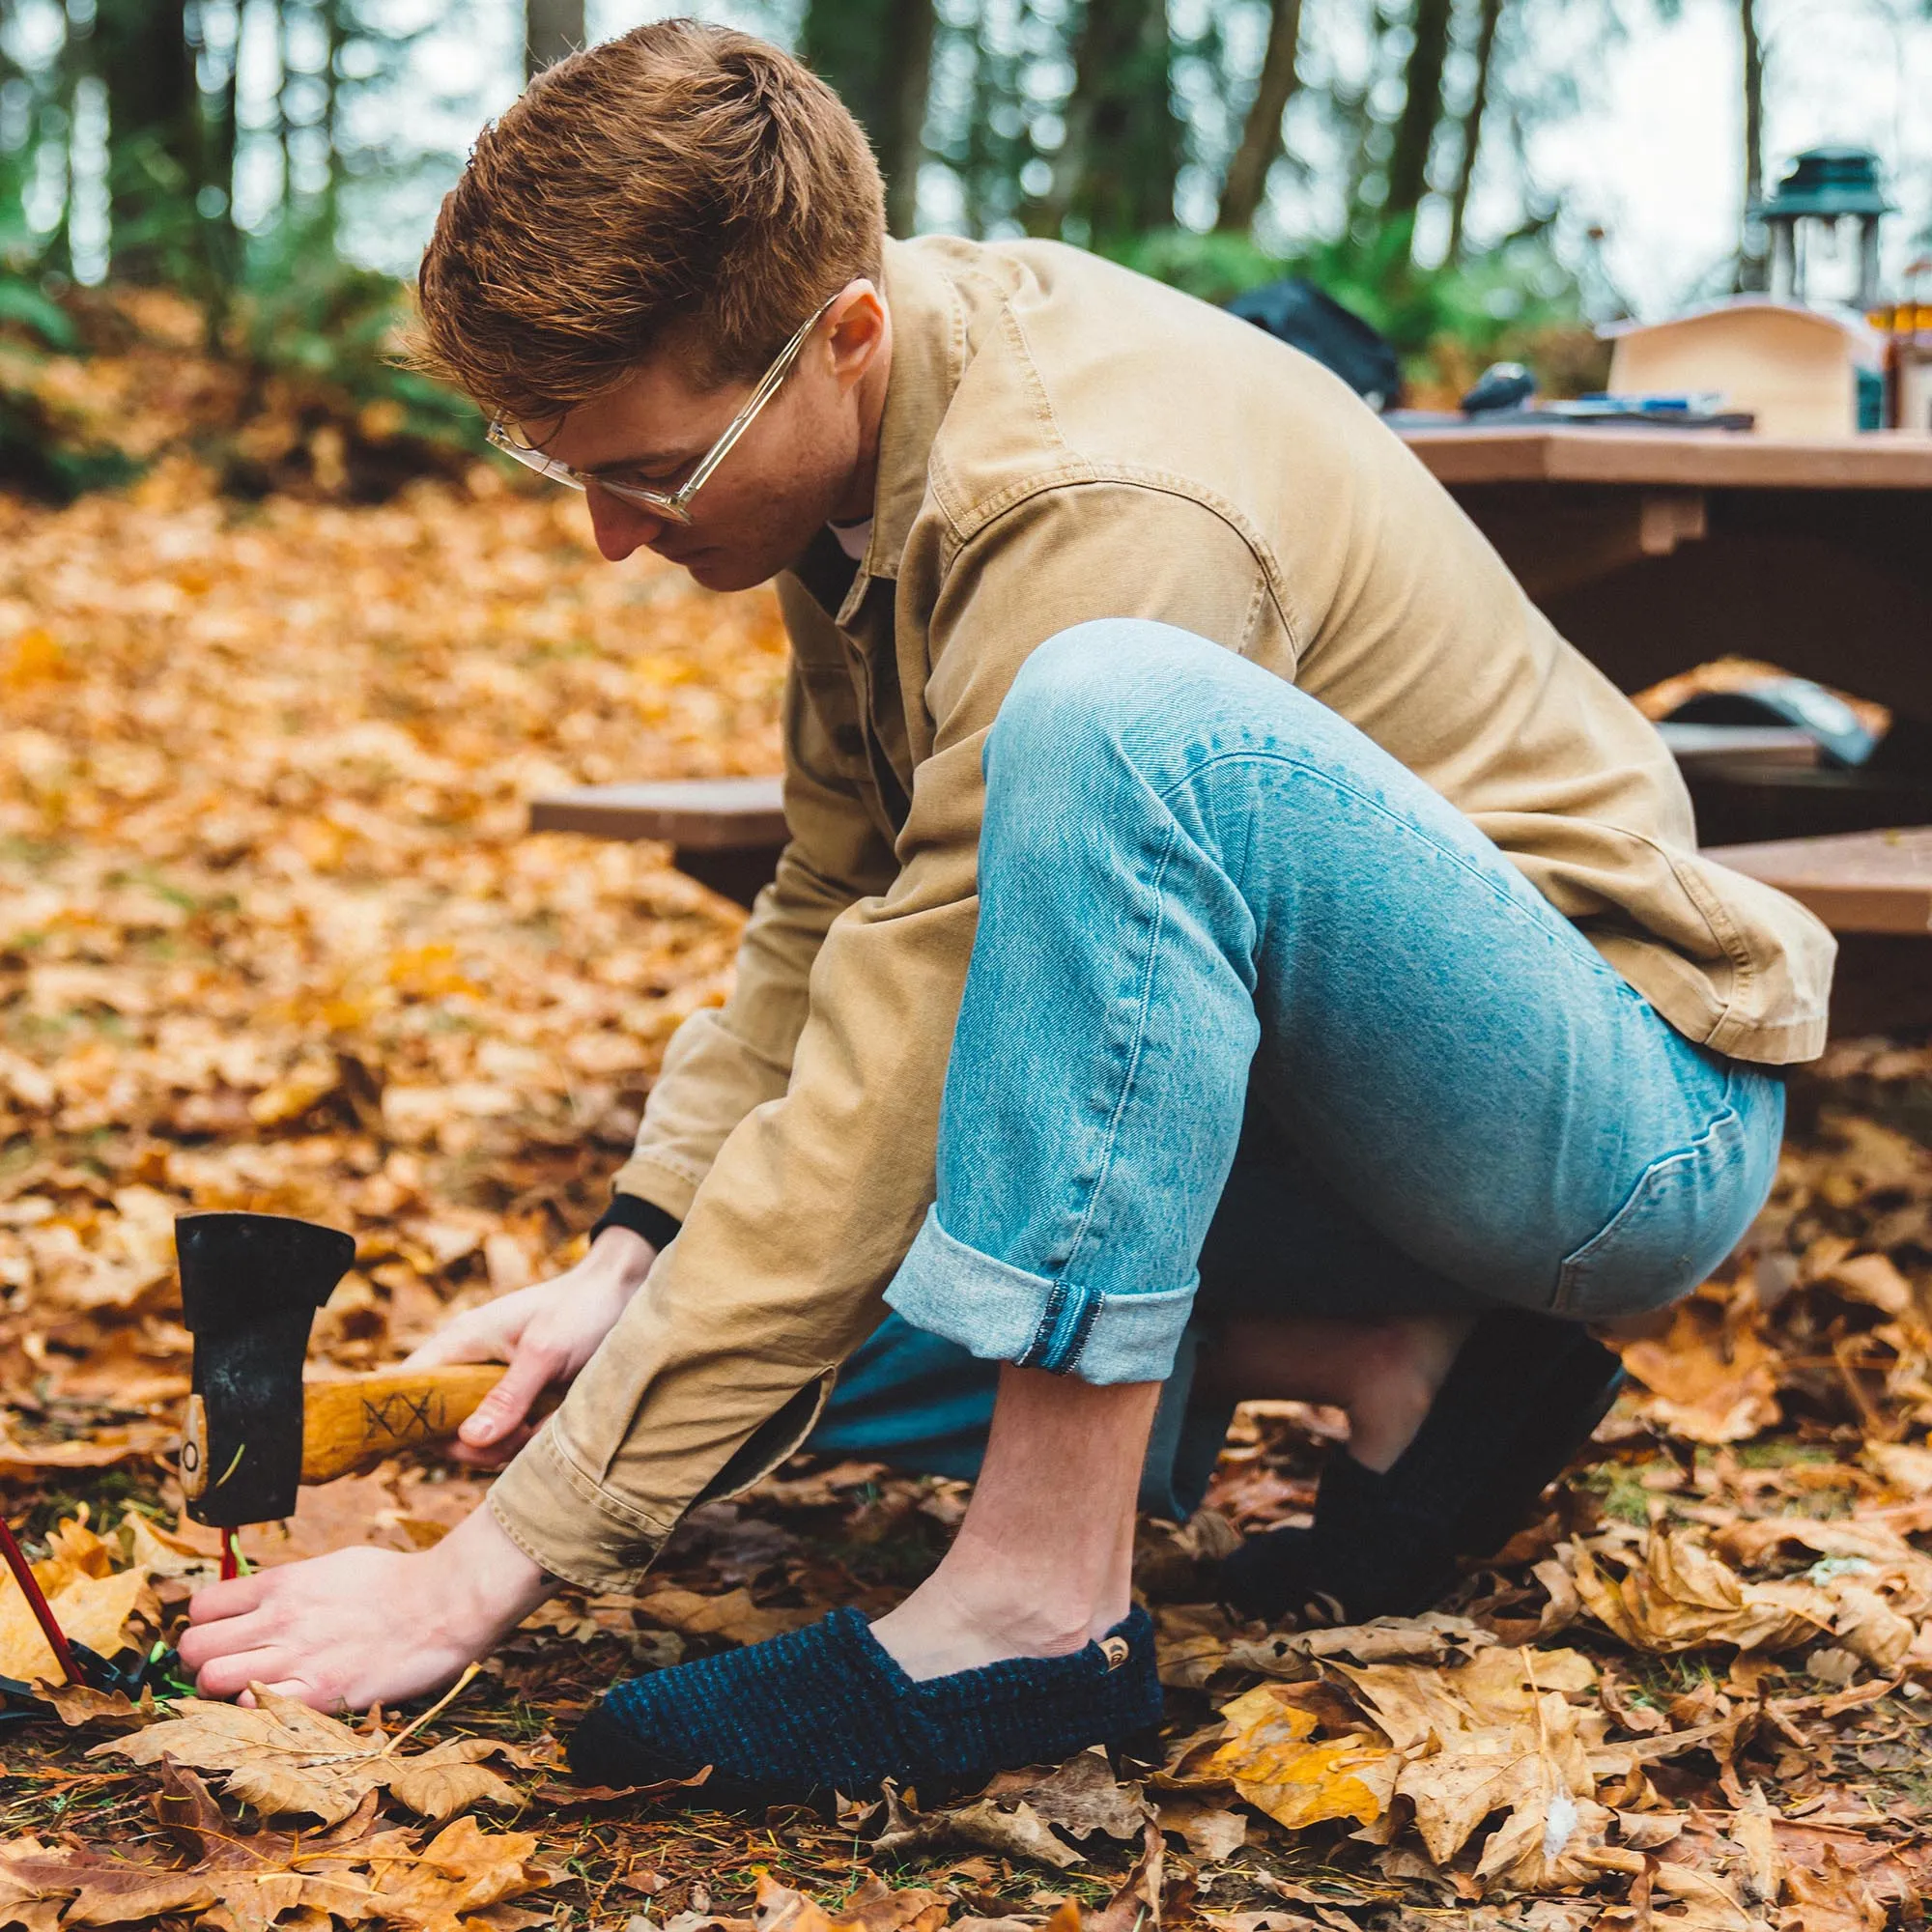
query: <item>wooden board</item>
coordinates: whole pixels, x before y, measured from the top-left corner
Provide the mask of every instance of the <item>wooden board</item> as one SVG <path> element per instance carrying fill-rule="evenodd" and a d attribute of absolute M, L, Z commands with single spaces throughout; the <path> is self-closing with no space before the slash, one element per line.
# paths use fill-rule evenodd
<path fill-rule="evenodd" d="M 1775 886 L 1804 904 L 1837 933 L 1932 935 L 1932 826 L 1710 848 L 1708 858 Z"/>
<path fill-rule="evenodd" d="M 528 824 L 531 831 L 570 831 L 607 838 L 661 840 L 691 851 L 716 851 L 782 846 L 786 838 L 780 778 L 766 777 L 631 783 L 579 787 L 531 800 Z"/>
<path fill-rule="evenodd" d="M 1831 490 L 1932 490 L 1932 437 L 1895 432 L 1874 433 L 1829 442 L 1788 441 L 1726 432 L 1684 432 L 1639 428 L 1522 426 L 1510 429 L 1456 426 L 1398 429 L 1436 478 L 1452 486 L 1498 483 L 1585 483 L 1654 487 Z"/>
<path fill-rule="evenodd" d="M 1719 724 L 1665 721 L 1658 727 L 1680 769 L 1688 776 L 1709 770 L 1815 767 L 1820 761 L 1818 743 L 1807 733 L 1794 727 Z"/>

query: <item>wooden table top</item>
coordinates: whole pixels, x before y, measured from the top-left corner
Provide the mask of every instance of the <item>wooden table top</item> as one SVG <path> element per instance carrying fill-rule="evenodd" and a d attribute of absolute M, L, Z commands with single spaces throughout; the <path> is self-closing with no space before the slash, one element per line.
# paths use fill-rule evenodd
<path fill-rule="evenodd" d="M 1706 849 L 1708 858 L 1779 888 L 1809 908 L 1836 932 L 1932 934 L 1932 827 L 1917 827 Z"/>
<path fill-rule="evenodd" d="M 1932 490 L 1932 436 L 1882 431 L 1830 441 L 1793 441 L 1720 431 L 1684 432 L 1645 428 L 1574 427 L 1531 424 L 1512 427 L 1398 426 L 1400 433 L 1437 478 L 1450 486 L 1497 483 L 1569 483 L 1661 487 L 1863 490 Z"/>

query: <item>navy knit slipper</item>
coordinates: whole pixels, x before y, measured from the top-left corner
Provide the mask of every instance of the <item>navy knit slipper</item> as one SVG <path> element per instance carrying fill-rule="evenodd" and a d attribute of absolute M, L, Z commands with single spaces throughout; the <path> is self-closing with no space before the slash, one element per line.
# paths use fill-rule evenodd
<path fill-rule="evenodd" d="M 1103 1637 L 1062 1659 L 1014 1659 L 940 1678 L 915 1682 L 877 1641 L 863 1614 L 845 1607 L 800 1631 L 618 1684 L 588 1713 L 568 1743 L 571 1773 L 586 1784 L 627 1785 L 688 1777 L 713 1768 L 690 1802 L 730 1808 L 868 1795 L 887 1777 L 917 1791 L 923 1803 L 977 1788 L 1001 1770 L 1064 1759 L 1094 1744 L 1114 1747 L 1143 1743 L 1160 1719 L 1152 1621 L 1138 1607 Z"/>
<path fill-rule="evenodd" d="M 1225 1559 L 1220 1577 L 1221 1600 L 1249 1616 L 1317 1623 L 1350 1623 L 1421 1611 L 1453 1586 L 1460 1557 L 1489 1555 L 1506 1541 L 1606 1412 L 1623 1379 L 1620 1360 L 1575 1323 L 1516 1310 L 1485 1316 L 1464 1344 L 1415 1439 L 1386 1474 L 1373 1471 L 1338 1449 L 1324 1466 L 1312 1527 L 1255 1536 Z"/>

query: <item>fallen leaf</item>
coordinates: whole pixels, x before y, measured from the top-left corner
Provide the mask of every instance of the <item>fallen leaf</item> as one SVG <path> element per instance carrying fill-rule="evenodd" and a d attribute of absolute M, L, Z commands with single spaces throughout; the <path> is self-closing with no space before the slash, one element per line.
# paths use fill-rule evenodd
<path fill-rule="evenodd" d="M 1577 1591 L 1589 1613 L 1620 1639 L 1643 1651 L 1668 1652 L 1697 1649 L 1719 1643 L 1776 1652 L 1811 1642 L 1831 1628 L 1836 1611 L 1833 1600 L 1815 1586 L 1799 1581 L 1747 1582 L 1689 1533 L 1650 1535 L 1636 1560 L 1607 1544 L 1577 1546 L 1573 1569 Z"/>
<path fill-rule="evenodd" d="M 1312 1713 L 1284 1697 L 1278 1687 L 1263 1684 L 1220 1709 L 1232 1735 L 1207 1761 L 1201 1773 L 1202 1781 L 1226 1780 L 1243 1800 L 1291 1830 L 1345 1816 L 1367 1826 L 1385 1812 L 1402 1764 L 1389 1747 L 1364 1733 L 1322 1742 L 1310 1742 L 1317 1723 Z"/>
<path fill-rule="evenodd" d="M 1162 1831 L 1179 1834 L 1199 1862 L 1208 1866 L 1224 1861 L 1247 1841 L 1247 1820 L 1240 1812 L 1199 1793 L 1177 1792 L 1163 1794 L 1158 1802 L 1158 1819 Z"/>
<path fill-rule="evenodd" d="M 1678 1304 L 1666 1336 L 1629 1343 L 1621 1350 L 1625 1369 L 1650 1394 L 1637 1397 L 1637 1411 L 1660 1431 L 1696 1442 L 1714 1444 L 1745 1440 L 1775 1425 L 1779 1418 L 1776 1355 L 1754 1328 L 1726 1324 L 1706 1303 L 1693 1299 Z"/>
<path fill-rule="evenodd" d="M 1151 1813 L 1139 1784 L 1118 1782 L 1104 1750 L 1097 1747 L 1076 1754 L 1044 1776 L 1026 1773 L 1002 1774 L 987 1787 L 986 1796 L 1003 1804 L 1025 1804 L 1039 1819 L 1077 1839 L 1099 1833 L 1124 1842 L 1139 1843 Z"/>
<path fill-rule="evenodd" d="M 799 1628 L 819 1618 L 817 1610 L 762 1608 L 753 1604 L 750 1589 L 741 1587 L 712 1598 L 678 1587 L 660 1587 L 639 1602 L 637 1608 L 661 1626 L 686 1635 L 719 1636 L 746 1646 Z"/>
<path fill-rule="evenodd" d="M 1121 1886 L 1091 1923 L 1090 1932 L 1158 1932 L 1161 1921 L 1165 1845 L 1158 1826 L 1151 1821 L 1146 1825 L 1141 1856 Z"/>
<path fill-rule="evenodd" d="M 328 1826 L 347 1818 L 372 1790 L 389 1789 L 402 1804 L 437 1821 L 477 1803 L 516 1804 L 520 1795 L 481 1760 L 497 1757 L 514 1764 L 530 1762 L 529 1754 L 498 1739 L 456 1738 L 411 1755 L 397 1752 L 381 1733 L 361 1732 L 261 1685 L 251 1685 L 255 1709 L 189 1697 L 175 1701 L 176 1718 L 94 1747 L 89 1756 L 114 1754 L 147 1765 L 168 1756 L 185 1765 L 227 1773 L 223 1788 L 269 1814 L 310 1812 Z"/>
<path fill-rule="evenodd" d="M 77 1574 L 51 1563 L 33 1566 L 56 1621 L 71 1640 L 109 1657 L 123 1646 L 125 1631 L 146 1584 L 146 1573 L 136 1567 L 100 1576 Z M 0 1675 L 24 1682 L 61 1680 L 60 1665 L 17 1583 L 9 1575 L 0 1577 Z M 50 1578 L 65 1574 L 65 1579 L 50 1587 Z"/>

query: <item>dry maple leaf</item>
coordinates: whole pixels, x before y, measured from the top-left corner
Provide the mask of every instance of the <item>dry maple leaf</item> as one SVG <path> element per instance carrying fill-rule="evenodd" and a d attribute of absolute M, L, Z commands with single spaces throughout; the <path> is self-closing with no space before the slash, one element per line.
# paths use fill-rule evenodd
<path fill-rule="evenodd" d="M 661 1626 L 687 1635 L 716 1635 L 740 1644 L 753 1644 L 815 1622 L 820 1612 L 812 1608 L 764 1608 L 755 1605 L 748 1588 L 740 1587 L 712 1598 L 679 1587 L 661 1587 L 640 1601 L 637 1607 Z"/>
<path fill-rule="evenodd" d="M 1096 1747 L 1078 1753 L 1043 1776 L 1036 1772 L 1006 1773 L 995 1777 L 983 1795 L 1001 1804 L 1024 1804 L 1043 1822 L 1080 1840 L 1097 1833 L 1123 1842 L 1139 1843 L 1151 1812 L 1139 1784 L 1117 1781 L 1105 1750 Z"/>
<path fill-rule="evenodd" d="M 1361 1732 L 1315 1742 L 1316 1717 L 1275 1685 L 1260 1685 L 1220 1709 L 1232 1734 L 1200 1769 L 1199 1781 L 1228 1783 L 1246 1802 L 1291 1830 L 1339 1818 L 1351 1818 L 1364 1825 L 1374 1824 L 1386 1810 L 1402 1764 L 1386 1743 Z"/>
<path fill-rule="evenodd" d="M 752 1922 L 756 1932 L 936 1932 L 948 1922 L 949 1907 L 943 1893 L 919 1888 L 894 1891 L 873 1874 L 832 1915 L 804 1894 L 764 1874 L 759 1877 Z"/>
<path fill-rule="evenodd" d="M 145 1567 L 111 1570 L 108 1562 L 119 1553 L 80 1523 L 69 1520 L 50 1535 L 50 1557 L 32 1568 L 66 1636 L 108 1657 L 122 1647 L 127 1622 L 133 1615 L 148 1579 Z M 25 1682 L 60 1680 L 60 1666 L 26 1600 L 10 1575 L 0 1575 L 0 1675 Z"/>
<path fill-rule="evenodd" d="M 1141 1932 L 1141 1928 L 1159 1928 L 1161 1917 L 1165 1849 L 1159 1827 L 1151 1821 L 1146 1826 L 1141 1856 L 1119 1889 L 1090 1924 L 1090 1932 Z"/>
<path fill-rule="evenodd" d="M 1644 1539 L 1634 1558 L 1623 1537 L 1595 1539 L 1576 1545 L 1573 1571 L 1577 1591 L 1589 1613 L 1619 1638 L 1640 1650 L 1667 1653 L 1723 1644 L 1775 1652 L 1813 1642 L 1832 1626 L 1837 1610 L 1833 1599 L 1815 1585 L 1798 1581 L 1747 1582 L 1689 1533 L 1657 1534 Z"/>
<path fill-rule="evenodd" d="M 357 1732 L 336 1719 L 258 1684 L 252 1686 L 255 1709 L 189 1697 L 177 1700 L 178 1718 L 96 1747 L 88 1755 L 117 1754 L 146 1765 L 169 1756 L 184 1765 L 227 1773 L 223 1788 L 268 1814 L 311 1812 L 328 1826 L 348 1817 L 370 1792 L 386 1788 L 406 1806 L 438 1822 L 480 1802 L 515 1805 L 520 1795 L 481 1760 L 497 1756 L 521 1766 L 531 1761 L 526 1751 L 501 1741 L 475 1737 L 450 1740 L 416 1754 L 403 1755 L 380 1733 Z"/>
<path fill-rule="evenodd" d="M 1661 1338 L 1628 1343 L 1621 1351 L 1625 1367 L 1644 1390 L 1634 1399 L 1637 1413 L 1662 1433 L 1703 1443 L 1718 1444 L 1745 1440 L 1778 1423 L 1780 1411 L 1777 1400 L 1778 1359 L 1755 1326 L 1728 1321 L 1708 1302 L 1694 1297 L 1677 1306 L 1668 1332 Z"/>
<path fill-rule="evenodd" d="M 1240 1812 L 1199 1792 L 1163 1792 L 1158 1802 L 1158 1819 L 1162 1831 L 1179 1835 L 1200 1864 L 1208 1867 L 1224 1861 L 1246 1842 L 1248 1826 L 1246 1817 Z"/>
<path fill-rule="evenodd" d="M 537 1862 L 538 1838 L 531 1833 L 488 1833 L 470 1817 L 455 1819 L 414 1856 L 373 1866 L 375 1909 L 370 1916 L 412 1928 L 412 1932 L 474 1932 L 478 1924 L 504 1932 L 512 1920 L 500 1914 L 490 1917 L 491 1909 L 554 1884 L 559 1875 Z M 550 1917 L 528 1918 L 519 1915 L 514 1922 L 530 1925 Z"/>
<path fill-rule="evenodd" d="M 868 1847 L 873 1855 L 903 1860 L 944 1844 L 960 1843 L 1005 1856 L 1032 1860 L 1065 1870 L 1082 1862 L 1082 1857 L 1023 1801 L 1005 1805 L 986 1796 L 922 1816 L 887 1782 L 885 1789 L 885 1823 Z"/>

